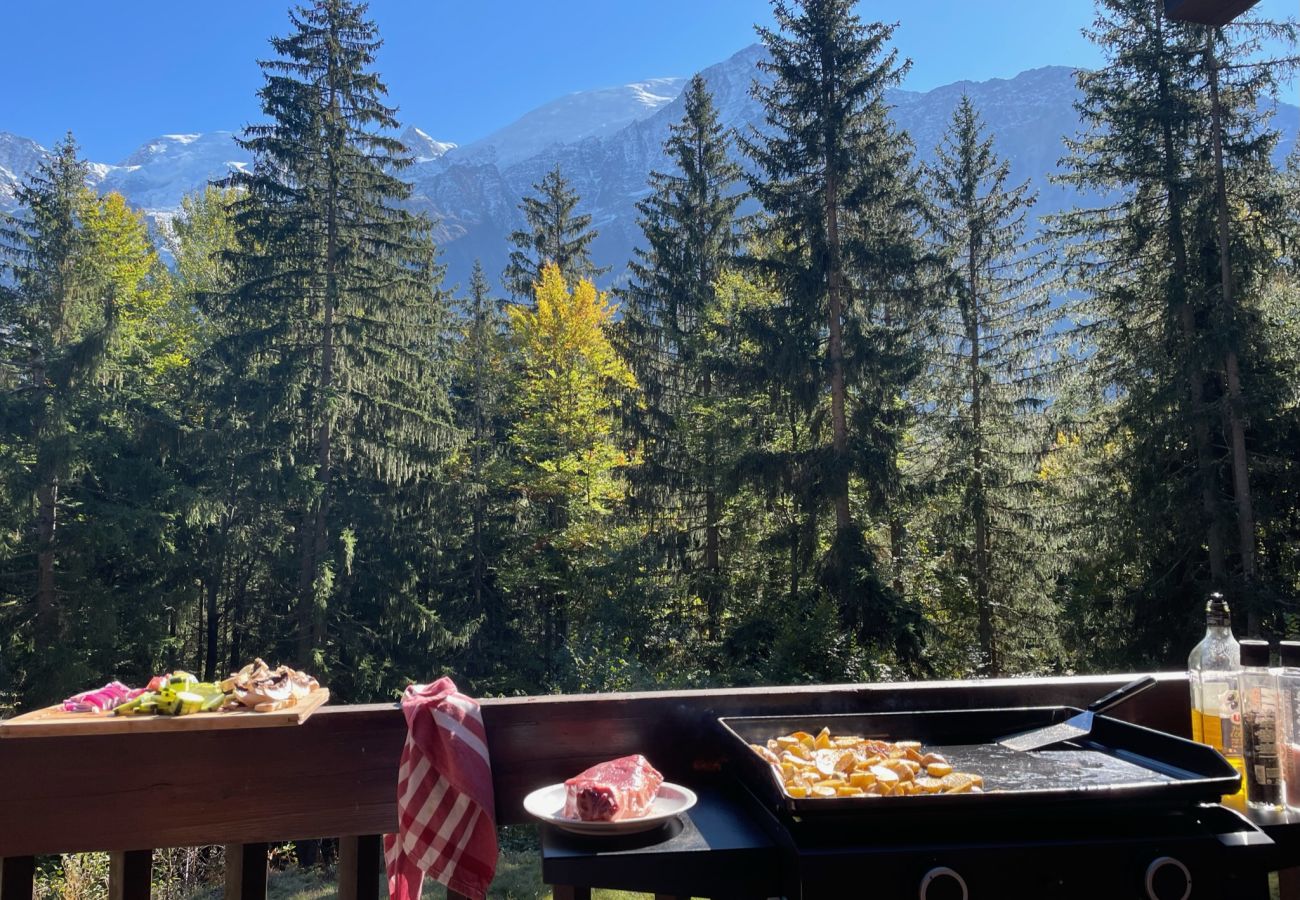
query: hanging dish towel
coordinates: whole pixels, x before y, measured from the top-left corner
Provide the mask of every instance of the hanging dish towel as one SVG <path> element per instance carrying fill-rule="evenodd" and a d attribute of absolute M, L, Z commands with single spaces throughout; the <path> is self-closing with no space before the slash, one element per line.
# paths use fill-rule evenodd
<path fill-rule="evenodd" d="M 431 685 L 408 685 L 401 703 L 409 730 L 401 758 L 397 790 L 398 832 L 384 837 L 385 859 L 391 900 L 419 900 L 426 873 L 452 890 L 472 898 L 484 898 L 494 875 L 498 856 L 492 782 L 484 728 L 478 702 L 459 692 L 451 679 L 445 676 Z"/>

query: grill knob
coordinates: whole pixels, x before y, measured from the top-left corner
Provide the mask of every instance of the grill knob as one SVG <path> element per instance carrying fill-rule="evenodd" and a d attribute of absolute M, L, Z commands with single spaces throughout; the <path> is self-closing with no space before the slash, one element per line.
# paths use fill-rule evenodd
<path fill-rule="evenodd" d="M 1187 900 L 1191 897 L 1192 883 L 1191 875 L 1186 865 L 1179 860 L 1168 856 L 1162 856 L 1153 860 L 1147 868 L 1145 878 L 1146 896 L 1151 900 Z"/>
<path fill-rule="evenodd" d="M 941 866 L 929 870 L 924 876 L 920 885 L 919 894 L 919 900 L 969 900 L 969 894 L 967 885 L 963 877 L 953 869 Z"/>

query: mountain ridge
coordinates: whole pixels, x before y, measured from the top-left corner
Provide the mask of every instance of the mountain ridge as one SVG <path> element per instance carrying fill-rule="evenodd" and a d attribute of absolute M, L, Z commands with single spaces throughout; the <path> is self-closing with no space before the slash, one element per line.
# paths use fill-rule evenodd
<path fill-rule="evenodd" d="M 591 214 L 600 235 L 592 247 L 597 263 L 622 270 L 640 239 L 635 203 L 646 195 L 648 172 L 669 166 L 662 147 L 670 125 L 682 118 L 685 78 L 666 77 L 569 94 L 539 106 L 484 137 L 462 146 L 438 140 L 409 122 L 399 138 L 416 161 L 403 175 L 413 185 L 409 205 L 435 220 L 435 235 L 448 270 L 448 283 L 466 283 L 472 262 L 480 257 L 491 277 L 501 272 L 508 254 L 507 235 L 523 224 L 518 203 L 547 172 L 558 164 L 581 196 L 581 210 Z M 1078 132 L 1074 68 L 1046 65 L 1005 78 L 959 81 L 922 91 L 895 89 L 887 93 L 896 126 L 911 138 L 920 161 L 929 160 L 960 96 L 969 95 L 981 112 L 999 153 L 1009 159 L 1014 182 L 1029 181 L 1038 195 L 1037 215 L 1055 213 L 1083 199 L 1050 179 L 1064 153 L 1061 137 Z M 149 139 L 118 164 L 92 163 L 90 182 L 99 191 L 119 190 L 133 206 L 144 210 L 156 226 L 165 228 L 184 195 L 237 169 L 247 169 L 252 161 L 229 130 L 200 133 L 169 133 Z M 759 66 L 767 51 L 755 43 L 702 70 L 723 125 L 740 133 L 763 125 L 762 111 L 750 91 L 753 81 L 770 78 Z M 48 151 L 33 140 L 0 131 L 0 208 L 12 208 L 18 180 Z M 1293 146 L 1300 127 L 1300 108 L 1282 104 L 1274 124 L 1284 134 L 1279 159 Z"/>

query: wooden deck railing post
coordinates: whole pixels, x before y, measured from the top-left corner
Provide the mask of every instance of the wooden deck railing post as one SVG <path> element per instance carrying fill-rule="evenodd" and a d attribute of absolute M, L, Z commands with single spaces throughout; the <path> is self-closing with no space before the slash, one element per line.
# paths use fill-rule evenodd
<path fill-rule="evenodd" d="M 267 888 L 268 866 L 268 845 L 264 843 L 226 845 L 225 850 L 225 899 L 230 900 L 265 900 Z"/>
<path fill-rule="evenodd" d="M 591 889 L 586 887 L 567 885 L 554 885 L 552 888 L 553 900 L 591 900 Z"/>
<path fill-rule="evenodd" d="M 109 900 L 149 900 L 151 895 L 152 877 L 152 850 L 116 851 L 110 854 L 109 889 Z"/>
<path fill-rule="evenodd" d="M 377 835 L 346 836 L 339 839 L 338 867 L 338 900 L 378 900 L 380 878 L 383 868 L 382 836 Z"/>
<path fill-rule="evenodd" d="M 35 861 L 34 857 L 18 857 L 0 858 L 0 900 L 29 900 L 33 896 Z"/>

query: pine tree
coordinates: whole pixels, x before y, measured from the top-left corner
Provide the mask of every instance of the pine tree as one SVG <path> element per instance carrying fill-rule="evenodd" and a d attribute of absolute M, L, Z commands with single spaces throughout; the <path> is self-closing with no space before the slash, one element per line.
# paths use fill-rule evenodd
<path fill-rule="evenodd" d="M 56 647 L 66 625 L 60 602 L 56 538 L 67 497 L 61 495 L 79 462 L 75 439 L 77 407 L 88 398 L 73 385 L 91 388 L 117 326 L 118 308 L 91 271 L 91 239 L 84 226 L 96 199 L 85 185 L 88 170 L 70 133 L 15 195 L 24 212 L 4 228 L 5 257 L 12 279 L 0 295 L 4 304 L 2 336 L 9 388 L 5 411 L 6 431 L 27 447 L 29 456 L 18 492 L 34 494 L 36 511 L 30 547 L 35 565 L 34 630 L 37 647 Z"/>
<path fill-rule="evenodd" d="M 296 605 L 295 654 L 303 664 L 324 662 L 330 623 L 339 629 L 338 660 L 354 675 L 369 651 L 347 646 L 344 637 L 360 635 L 346 624 L 363 608 L 381 643 L 402 634 L 438 635 L 437 616 L 418 602 L 423 590 L 420 545 L 436 530 L 431 522 L 436 506 L 424 481 L 435 470 L 454 438 L 446 399 L 445 314 L 428 222 L 400 208 L 411 189 L 397 175 L 410 161 L 401 143 L 387 134 L 398 125 L 393 109 L 382 102 L 386 87 L 371 69 L 380 40 L 362 5 L 344 0 L 322 0 L 291 12 L 292 34 L 271 41 L 278 57 L 261 63 L 267 81 L 259 93 L 270 124 L 249 127 L 241 144 L 255 156 L 253 171 L 231 178 L 245 193 L 235 205 L 238 288 L 223 311 L 230 337 L 217 341 L 215 352 L 235 357 L 246 374 L 241 401 L 255 410 L 255 423 L 288 481 L 281 488 L 295 510 L 296 574 L 277 573 Z M 354 577 L 355 562 L 364 562 L 367 578 Z"/>
<path fill-rule="evenodd" d="M 549 263 L 556 265 L 565 281 L 575 283 L 583 279 L 592 280 L 609 271 L 608 267 L 598 268 L 590 260 L 590 246 L 599 233 L 591 227 L 592 217 L 588 214 L 575 214 L 581 199 L 562 174 L 558 164 L 540 182 L 532 186 L 537 195 L 524 197 L 519 207 L 525 217 L 526 228 L 512 233 L 509 239 L 514 248 L 502 277 L 506 288 L 518 303 L 532 297 L 535 286 L 539 283 L 544 266 Z"/>
<path fill-rule="evenodd" d="M 627 287 L 623 326 L 626 357 L 643 392 L 633 415 L 634 432 L 642 449 L 640 463 L 631 476 L 640 513 L 649 516 L 662 544 L 691 573 L 687 592 L 704 600 L 708 630 L 716 638 L 722 613 L 723 583 L 721 552 L 727 470 L 732 465 L 734 440 L 725 412 L 725 372 L 730 364 L 718 284 L 738 249 L 735 215 L 743 195 L 736 189 L 742 171 L 729 157 L 729 143 L 703 79 L 697 75 L 684 91 L 685 116 L 671 127 L 665 150 L 677 171 L 650 173 L 651 196 L 637 205 L 647 246 L 631 264 L 632 284 Z"/>
<path fill-rule="evenodd" d="M 981 671 L 992 674 L 1029 669 L 1054 661 L 1055 625 L 1050 605 L 1052 552 L 1045 540 L 1044 504 L 1036 489 L 1035 477 L 1044 423 L 1040 416 L 1054 372 L 1047 345 L 1050 319 L 1046 250 L 1026 238 L 1027 221 L 1035 202 L 1027 184 L 1009 185 L 1009 162 L 999 157 L 970 98 L 963 95 L 932 162 L 924 170 L 931 233 L 944 266 L 943 303 L 937 312 L 928 391 L 924 395 L 917 443 L 911 450 L 921 477 L 937 494 L 926 506 L 938 512 L 933 543 L 944 557 L 943 574 L 955 607 L 975 609 Z M 959 645 L 971 619 L 960 614 L 950 644 Z"/>
<path fill-rule="evenodd" d="M 912 177 L 909 143 L 891 124 L 884 95 L 907 71 L 887 44 L 894 28 L 880 23 L 862 24 L 848 0 L 775 1 L 774 12 L 779 31 L 758 29 L 772 59 L 762 64 L 775 80 L 754 90 L 764 107 L 767 128 L 743 144 L 759 168 L 749 185 L 766 212 L 760 231 L 767 251 L 758 261 L 790 307 L 787 336 L 799 335 L 798 342 L 774 353 L 782 368 L 771 376 L 788 384 L 814 425 L 809 446 L 800 453 L 798 482 L 811 485 L 819 501 L 832 509 L 834 530 L 819 580 L 838 601 L 845 626 L 883 647 L 892 647 L 910 627 L 911 614 L 878 575 L 877 553 L 866 541 L 866 519 L 886 518 L 898 477 L 895 460 L 906 417 L 901 397 L 920 368 L 919 351 L 908 336 L 911 320 L 920 312 L 915 283 L 922 257 L 916 240 L 918 199 Z M 809 356 L 792 356 L 793 346 L 816 347 Z"/>
<path fill-rule="evenodd" d="M 0 429 L 9 460 L 5 492 L 22 512 L 8 524 L 22 534 L 0 589 L 21 601 L 10 633 L 21 642 L 16 683 L 29 702 L 48 702 L 107 670 L 125 671 L 149 666 L 151 613 L 136 601 L 156 588 L 167 561 L 166 516 L 158 513 L 167 485 L 159 456 L 150 445 L 167 413 L 166 376 L 187 363 L 188 317 L 173 301 L 170 280 L 150 242 L 143 218 L 128 209 L 119 194 L 98 198 L 85 185 L 87 170 L 70 135 L 17 191 L 22 208 L 2 229 L 5 276 L 0 276 Z M 114 646 L 124 633 L 137 638 L 128 649 Z"/>
<path fill-rule="evenodd" d="M 1249 580 L 1248 551 L 1233 556 L 1228 538 L 1250 518 L 1222 501 L 1241 485 L 1231 459 L 1235 438 L 1229 354 L 1237 355 L 1242 382 L 1272 383 L 1274 378 L 1245 358 L 1245 348 L 1266 338 L 1258 329 L 1254 290 L 1275 263 L 1259 238 L 1281 212 L 1269 155 L 1277 140 L 1259 105 L 1271 88 L 1269 77 L 1245 63 L 1252 53 L 1250 41 L 1208 36 L 1205 27 L 1168 21 L 1162 7 L 1133 0 L 1104 0 L 1091 38 L 1105 49 L 1107 65 L 1079 75 L 1084 134 L 1068 143 L 1066 182 L 1088 189 L 1123 193 L 1120 202 L 1064 216 L 1056 230 L 1066 241 L 1073 282 L 1088 293 L 1084 309 L 1092 397 L 1114 399 L 1094 407 L 1088 432 L 1112 448 L 1104 458 L 1129 492 L 1102 537 L 1093 535 L 1092 546 L 1114 548 L 1109 570 L 1135 573 L 1135 583 L 1094 586 L 1090 592 L 1139 598 L 1133 608 L 1120 610 L 1142 649 L 1156 659 L 1170 658 L 1194 638 L 1196 603 L 1210 586 L 1231 590 Z M 1240 298 L 1224 292 L 1222 210 L 1225 189 L 1229 207 L 1252 210 L 1256 215 L 1232 217 L 1228 236 L 1232 254 L 1229 283 L 1240 288 Z M 1237 72 L 1216 116 L 1206 39 L 1215 40 L 1219 69 Z M 1250 389 L 1261 423 L 1273 415 L 1269 391 Z M 1259 613 L 1253 590 L 1236 594 L 1239 608 Z M 1223 189 L 1218 185 L 1215 145 L 1222 155 Z"/>
<path fill-rule="evenodd" d="M 452 383 L 452 394 L 459 427 L 467 436 L 454 464 L 454 479 L 460 487 L 463 537 L 456 553 L 457 563 L 450 576 L 453 593 L 468 594 L 470 614 L 483 619 L 466 660 L 466 675 L 482 676 L 510 666 L 519 640 L 506 595 L 499 582 L 499 570 L 509 562 L 509 516 L 505 510 L 509 463 L 503 450 L 510 430 L 507 395 L 511 373 L 503 302 L 495 298 L 480 261 L 476 261 L 471 274 L 468 297 L 461 303 L 458 349 Z"/>
<path fill-rule="evenodd" d="M 236 287 L 233 260 L 239 249 L 233 213 L 240 193 L 211 186 L 184 198 L 169 239 L 177 273 L 177 293 L 198 315 L 196 363 L 186 372 L 180 406 L 183 438 L 174 464 L 184 483 L 193 486 L 178 543 L 188 560 L 199 593 L 195 618 L 202 635 L 202 672 L 205 679 L 219 678 L 225 666 L 232 672 L 245 664 L 244 653 L 254 643 L 249 632 L 267 617 L 254 607 L 249 588 L 268 558 L 281 551 L 290 534 L 281 519 L 273 467 L 264 444 L 252 432 L 252 419 L 241 407 L 243 382 L 212 349 L 231 339 L 235 322 L 224 314 Z M 273 642 L 274 635 L 258 636 Z M 182 664 L 195 667 L 195 659 Z"/>

